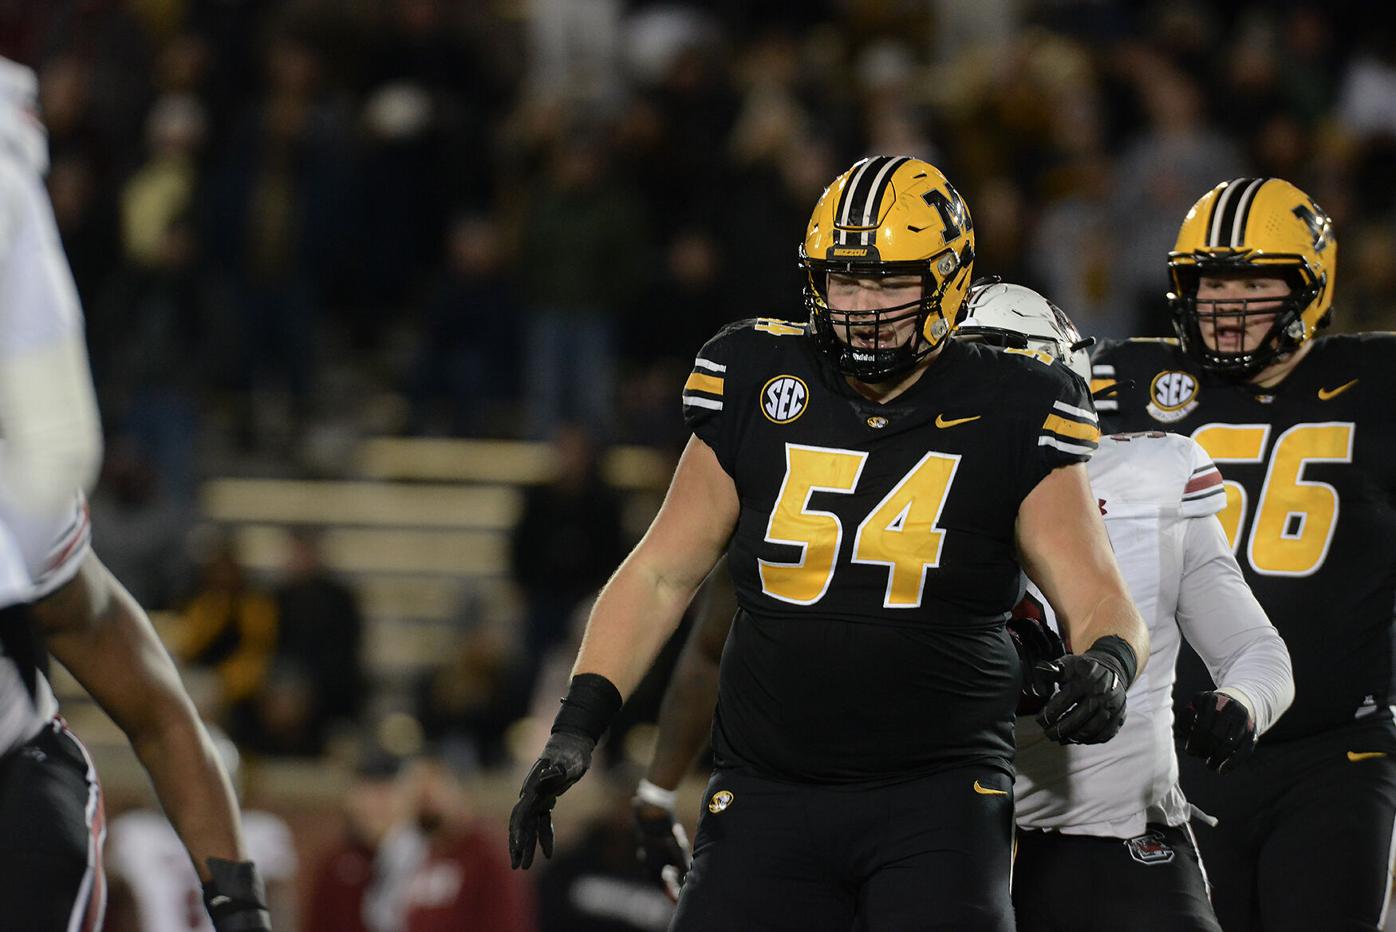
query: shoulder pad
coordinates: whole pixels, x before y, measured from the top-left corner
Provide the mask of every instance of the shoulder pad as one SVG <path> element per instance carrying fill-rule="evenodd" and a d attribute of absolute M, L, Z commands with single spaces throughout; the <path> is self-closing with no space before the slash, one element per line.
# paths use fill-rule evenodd
<path fill-rule="evenodd" d="M 1097 454 L 1088 465 L 1092 487 L 1097 497 L 1105 502 L 1107 518 L 1110 503 L 1162 509 L 1178 508 L 1187 517 L 1218 512 L 1225 505 L 1225 491 L 1220 473 L 1202 448 L 1191 437 L 1163 431 L 1146 431 L 1102 436 Z"/>

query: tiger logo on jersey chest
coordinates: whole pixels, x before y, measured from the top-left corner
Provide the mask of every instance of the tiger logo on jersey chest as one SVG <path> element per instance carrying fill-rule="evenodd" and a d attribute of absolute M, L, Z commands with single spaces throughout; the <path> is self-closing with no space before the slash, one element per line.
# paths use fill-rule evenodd
<path fill-rule="evenodd" d="M 782 374 L 768 380 L 763 387 L 758 399 L 763 415 L 775 424 L 788 424 L 799 418 L 808 407 L 809 395 L 807 384 L 797 376 Z"/>
<path fill-rule="evenodd" d="M 1153 418 L 1164 423 L 1177 422 L 1188 416 L 1198 405 L 1199 384 L 1196 376 L 1188 372 L 1179 370 L 1166 370 L 1157 374 L 1150 383 L 1149 399 L 1146 409 Z"/>

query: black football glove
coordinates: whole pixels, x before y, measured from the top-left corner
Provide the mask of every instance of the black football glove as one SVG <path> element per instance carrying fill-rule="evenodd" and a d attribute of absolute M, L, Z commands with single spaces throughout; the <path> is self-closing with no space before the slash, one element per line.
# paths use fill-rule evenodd
<path fill-rule="evenodd" d="M 207 858 L 206 863 L 212 878 L 203 884 L 203 900 L 216 932 L 271 932 L 271 920 L 266 904 L 267 899 L 264 884 L 252 862 L 237 862 L 216 858 Z"/>
<path fill-rule="evenodd" d="M 536 843 L 540 846 L 545 857 L 552 858 L 554 840 L 551 813 L 558 797 L 580 779 L 588 769 L 596 742 L 588 736 L 559 730 L 551 735 L 542 753 L 528 773 L 521 788 L 518 801 L 511 812 L 509 831 L 509 845 L 512 868 L 528 869 L 533 862 Z"/>
<path fill-rule="evenodd" d="M 1015 614 L 1007 623 L 1007 631 L 1017 651 L 1023 673 L 1023 683 L 1016 714 L 1020 716 L 1038 714 L 1052 694 L 1056 681 L 1042 666 L 1066 655 L 1066 648 L 1061 638 L 1042 618 Z"/>
<path fill-rule="evenodd" d="M 632 801 L 637 854 L 652 879 L 662 884 L 670 899 L 676 902 L 691 865 L 690 845 L 683 826 L 676 820 L 673 811 L 637 798 Z"/>
<path fill-rule="evenodd" d="M 1181 712 L 1175 725 L 1175 735 L 1185 742 L 1184 749 L 1188 754 L 1204 759 L 1207 767 L 1220 773 L 1229 771 L 1251 754 L 1257 742 L 1256 725 L 1254 719 L 1242 703 L 1222 692 L 1204 691 L 1196 694 L 1185 709 Z"/>
<path fill-rule="evenodd" d="M 1091 649 L 1079 655 L 1070 654 L 1040 666 L 1040 673 L 1059 684 L 1059 690 L 1046 702 L 1038 719 L 1048 738 L 1063 743 L 1095 744 L 1107 741 L 1118 732 L 1124 721 L 1128 679 L 1120 662 L 1110 654 Z"/>

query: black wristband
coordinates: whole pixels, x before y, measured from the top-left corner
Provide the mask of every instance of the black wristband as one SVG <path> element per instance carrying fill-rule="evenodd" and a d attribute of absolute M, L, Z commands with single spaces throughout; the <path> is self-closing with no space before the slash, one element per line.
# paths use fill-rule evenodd
<path fill-rule="evenodd" d="M 253 862 L 238 862 L 211 857 L 205 860 L 212 879 L 202 884 L 204 902 L 216 932 L 260 932 L 271 929 L 270 917 L 267 910 L 265 886 Z"/>
<path fill-rule="evenodd" d="M 567 694 L 561 701 L 562 705 L 552 725 L 552 732 L 568 732 L 589 737 L 594 741 L 598 741 L 622 706 L 623 700 L 616 686 L 602 674 L 584 673 L 573 677 Z"/>
<path fill-rule="evenodd" d="M 1105 655 L 1115 660 L 1119 666 L 1125 681 L 1124 685 L 1127 690 L 1132 684 L 1137 673 L 1138 665 L 1136 653 L 1131 645 L 1121 637 L 1113 635 L 1107 635 L 1096 639 L 1085 653 L 1093 653 Z"/>

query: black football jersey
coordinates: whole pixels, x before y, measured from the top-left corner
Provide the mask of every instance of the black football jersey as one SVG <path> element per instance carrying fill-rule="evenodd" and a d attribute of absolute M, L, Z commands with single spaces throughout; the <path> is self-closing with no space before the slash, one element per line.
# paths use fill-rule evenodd
<path fill-rule="evenodd" d="M 906 393 L 884 405 L 860 396 L 815 348 L 803 325 L 762 319 L 730 324 L 702 348 L 683 392 L 686 421 L 734 479 L 741 513 L 727 553 L 740 607 L 723 655 L 713 749 L 720 766 L 746 767 L 774 777 L 827 784 L 903 779 L 972 761 L 995 761 L 1010 769 L 1013 714 L 1019 689 L 1019 665 L 1003 624 L 1021 591 L 1013 531 L 1020 502 L 1054 468 L 1088 459 L 1099 435 L 1085 384 L 1042 354 L 951 342 Z"/>
<path fill-rule="evenodd" d="M 1268 742 L 1292 740 L 1370 715 L 1390 716 L 1393 666 L 1393 607 L 1396 584 L 1396 334 L 1365 334 L 1318 337 L 1306 358 L 1276 388 L 1259 389 L 1204 372 L 1172 340 L 1131 340 L 1103 345 L 1094 356 L 1094 387 L 1114 386 L 1115 393 L 1096 401 L 1105 427 L 1114 430 L 1166 429 L 1192 436 L 1208 451 L 1226 480 L 1227 507 L 1219 516 L 1248 582 L 1290 649 L 1296 684 L 1295 702 L 1263 739 Z M 1195 655 L 1180 660 L 1176 699 L 1183 704 L 1197 690 L 1212 687 Z"/>

